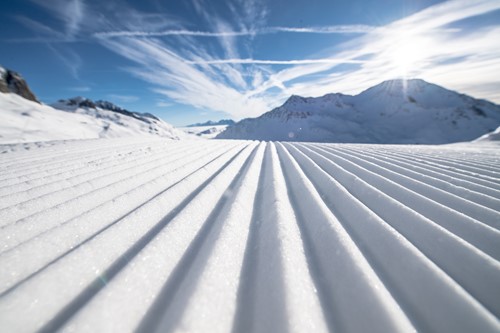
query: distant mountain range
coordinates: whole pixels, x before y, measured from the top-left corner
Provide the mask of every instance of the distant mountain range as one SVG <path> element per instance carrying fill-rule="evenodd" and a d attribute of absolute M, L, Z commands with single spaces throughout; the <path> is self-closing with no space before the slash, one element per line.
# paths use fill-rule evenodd
<path fill-rule="evenodd" d="M 229 125 L 234 125 L 236 122 L 230 119 L 223 119 L 215 122 L 210 120 L 209 121 L 202 123 L 198 123 L 185 126 L 187 127 L 201 127 L 210 126 Z"/>
<path fill-rule="evenodd" d="M 290 97 L 283 105 L 256 118 L 245 119 L 230 127 L 216 137 L 219 139 L 244 139 L 274 141 L 292 141 L 395 144 L 439 144 L 474 140 L 484 134 L 495 130 L 500 124 L 500 106 L 486 101 L 473 98 L 418 79 L 411 80 L 392 80 L 381 83 L 355 96 L 340 94 L 329 94 L 318 98 Z"/>
<path fill-rule="evenodd" d="M 22 77 L 18 74 L 0 67 L 0 108 L 2 115 L 0 126 L 0 143 L 10 143 L 36 141 L 97 138 L 136 137 L 160 137 L 172 139 L 186 138 L 186 134 L 151 114 L 134 112 L 124 109 L 106 101 L 94 101 L 81 97 L 77 97 L 65 100 L 61 100 L 51 106 L 40 104 Z"/>

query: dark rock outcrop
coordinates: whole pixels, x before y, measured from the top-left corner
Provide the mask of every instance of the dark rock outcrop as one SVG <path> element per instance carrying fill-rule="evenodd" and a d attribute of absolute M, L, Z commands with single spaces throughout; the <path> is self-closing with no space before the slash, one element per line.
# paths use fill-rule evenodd
<path fill-rule="evenodd" d="M 40 103 L 36 97 L 30 89 L 28 85 L 21 75 L 16 72 L 0 67 L 0 92 L 7 93 L 13 93 L 18 95 L 24 98 L 35 102 Z"/>

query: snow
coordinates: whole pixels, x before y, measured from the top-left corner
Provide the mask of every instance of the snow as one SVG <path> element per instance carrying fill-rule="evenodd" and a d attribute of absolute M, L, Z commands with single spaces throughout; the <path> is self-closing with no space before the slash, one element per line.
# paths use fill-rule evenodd
<path fill-rule="evenodd" d="M 183 132 L 160 120 L 150 119 L 146 122 L 123 114 L 99 108 L 88 108 L 68 107 L 64 105 L 57 105 L 62 109 L 56 109 L 47 105 L 42 105 L 25 99 L 15 94 L 5 93 L 0 93 L 0 110 L 2 114 L 2 120 L 0 124 L 0 143 L 38 142 L 43 141 L 77 139 L 104 138 L 133 137 L 162 137 L 172 139 L 178 139 L 186 136 Z"/>
<path fill-rule="evenodd" d="M 0 327 L 7 332 L 130 332 L 196 331 L 385 332 L 399 331 L 496 332 L 500 330 L 500 156 L 498 145 L 475 143 L 434 146 L 291 143 L 226 140 L 167 140 L 157 137 L 54 141 L 0 145 Z"/>
<path fill-rule="evenodd" d="M 482 143 L 489 142 L 493 142 L 500 141 L 500 127 L 499 127 L 493 131 L 482 136 L 475 140 L 473 141 L 476 142 L 484 142 Z"/>
<path fill-rule="evenodd" d="M 195 135 L 201 138 L 210 139 L 214 138 L 228 127 L 228 125 L 210 125 L 208 126 L 195 126 L 181 127 L 177 129 L 184 131 L 186 134 Z"/>
<path fill-rule="evenodd" d="M 298 96 L 292 96 L 281 106 L 257 118 L 244 119 L 216 137 L 222 139 L 244 139 L 280 141 L 359 143 L 406 144 L 437 144 L 470 141 L 500 126 L 500 106 L 451 91 L 422 80 L 393 80 L 384 82 L 355 96 L 331 94 L 316 98 L 305 98 Z"/>

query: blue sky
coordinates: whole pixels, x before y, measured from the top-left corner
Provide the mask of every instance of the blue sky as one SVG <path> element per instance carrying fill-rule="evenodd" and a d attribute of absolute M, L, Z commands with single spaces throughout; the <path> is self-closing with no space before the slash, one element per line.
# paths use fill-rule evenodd
<path fill-rule="evenodd" d="M 477 97 L 500 101 L 500 0 L 461 0 L 447 1 L 425 0 L 275 0 L 271 1 L 251 0 L 196 0 L 174 1 L 148 0 L 135 1 L 49 0 L 7 0 L 0 3 L 0 65 L 22 73 L 41 100 L 50 103 L 62 98 L 80 95 L 95 99 L 106 99 L 131 110 L 154 113 L 176 126 L 211 119 L 229 118 L 238 119 L 259 115 L 279 105 L 291 95 L 318 96 L 333 92 L 355 94 L 384 80 L 402 77 L 410 78 L 417 77 Z"/>

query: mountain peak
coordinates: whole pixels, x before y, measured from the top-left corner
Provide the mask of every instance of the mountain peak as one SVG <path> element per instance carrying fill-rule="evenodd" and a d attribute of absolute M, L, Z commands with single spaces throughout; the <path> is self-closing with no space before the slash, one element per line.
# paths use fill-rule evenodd
<path fill-rule="evenodd" d="M 298 95 L 291 95 L 286 101 L 284 104 L 284 105 L 297 104 L 307 103 L 308 98 L 307 97 L 303 97 Z"/>
<path fill-rule="evenodd" d="M 405 93 L 409 91 L 421 90 L 427 87 L 438 87 L 444 89 L 440 87 L 433 84 L 427 82 L 421 79 L 394 79 L 390 80 L 387 80 L 380 83 L 363 91 L 358 95 L 362 95 L 369 92 L 382 92 L 392 94 L 400 94 Z"/>

